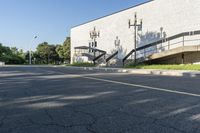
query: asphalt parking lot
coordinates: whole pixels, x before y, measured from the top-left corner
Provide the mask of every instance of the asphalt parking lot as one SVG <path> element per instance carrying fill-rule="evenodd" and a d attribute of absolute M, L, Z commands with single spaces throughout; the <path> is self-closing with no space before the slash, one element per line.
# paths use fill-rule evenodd
<path fill-rule="evenodd" d="M 138 75 L 122 73 L 109 73 L 90 71 L 85 71 L 62 67 L 22 66 L 12 66 L 8 67 L 0 67 L 0 133 L 200 133 L 200 78 L 196 77 L 176 77 L 147 75 Z"/>

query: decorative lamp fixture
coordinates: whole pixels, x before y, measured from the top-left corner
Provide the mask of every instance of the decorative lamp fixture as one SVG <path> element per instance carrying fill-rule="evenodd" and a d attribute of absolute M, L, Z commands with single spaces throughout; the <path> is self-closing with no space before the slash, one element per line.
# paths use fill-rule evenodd
<path fill-rule="evenodd" d="M 136 59 L 137 49 L 136 51 L 137 47 L 137 28 L 138 30 L 138 31 L 142 31 L 143 25 L 143 20 L 141 19 L 139 24 L 138 25 L 137 18 L 137 13 L 135 13 L 134 18 L 134 24 L 131 24 L 131 20 L 129 18 L 128 24 L 129 28 L 134 27 L 134 43 L 135 41 L 134 46 L 135 50 L 134 59 L 135 65 L 136 63 Z"/>

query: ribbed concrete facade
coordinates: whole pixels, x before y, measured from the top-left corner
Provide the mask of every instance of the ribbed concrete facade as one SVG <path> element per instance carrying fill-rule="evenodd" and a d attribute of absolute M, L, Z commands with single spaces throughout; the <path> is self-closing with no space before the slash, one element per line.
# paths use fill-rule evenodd
<path fill-rule="evenodd" d="M 75 27 L 71 29 L 71 57 L 72 57 L 71 61 L 74 62 L 74 47 L 81 46 L 88 46 L 90 41 L 91 41 L 90 36 L 90 32 L 95 26 L 97 31 L 100 31 L 100 37 L 96 39 L 98 43 L 97 48 L 105 51 L 110 54 L 115 48 L 115 42 L 117 35 L 120 40 L 120 44 L 124 50 L 120 54 L 119 58 L 123 58 L 126 54 L 134 48 L 134 33 L 133 26 L 130 30 L 128 27 L 128 19 L 134 20 L 134 14 L 137 12 L 138 20 L 143 19 L 143 26 L 142 31 L 138 31 L 138 46 L 144 45 L 154 41 L 158 40 L 163 36 L 169 37 L 182 32 L 198 30 L 200 29 L 200 0 L 153 0 L 146 3 L 115 13 L 111 15 L 106 16 Z"/>

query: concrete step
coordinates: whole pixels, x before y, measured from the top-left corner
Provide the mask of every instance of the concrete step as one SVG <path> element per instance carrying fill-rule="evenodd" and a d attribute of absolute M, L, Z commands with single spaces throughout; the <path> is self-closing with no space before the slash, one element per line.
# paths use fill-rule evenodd
<path fill-rule="evenodd" d="M 118 59 L 111 59 L 107 64 L 108 67 L 112 67 L 119 68 L 123 66 L 123 64 L 122 60 Z"/>

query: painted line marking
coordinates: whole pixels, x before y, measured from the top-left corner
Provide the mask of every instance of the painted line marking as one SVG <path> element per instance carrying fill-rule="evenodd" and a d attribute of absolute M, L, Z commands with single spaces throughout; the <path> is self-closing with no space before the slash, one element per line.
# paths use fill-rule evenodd
<path fill-rule="evenodd" d="M 172 90 L 161 88 L 154 87 L 142 85 L 136 84 L 128 83 L 117 81 L 110 80 L 98 78 L 90 77 L 83 77 L 81 78 L 89 79 L 93 80 L 106 82 L 111 83 L 119 84 L 129 86 L 142 88 L 146 89 L 159 91 L 171 93 L 182 95 L 184 95 L 196 97 L 200 97 L 200 94 L 189 93 L 187 92 Z"/>
<path fill-rule="evenodd" d="M 119 84 L 128 86 L 137 87 L 145 89 L 154 90 L 164 92 L 172 93 L 182 95 L 197 97 L 200 97 L 200 94 L 188 93 L 189 92 L 178 91 L 172 90 L 161 88 L 148 86 L 136 84 L 131 83 L 127 83 L 118 81 L 110 80 L 98 78 L 91 77 L 75 74 L 73 75 L 79 76 L 76 78 L 82 78 L 89 79 L 93 80 L 106 82 L 111 83 Z M 58 72 L 61 74 L 61 73 L 63 74 L 67 74 L 63 72 Z M 56 72 L 55 70 L 54 72 Z"/>

